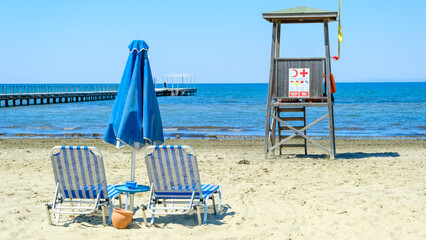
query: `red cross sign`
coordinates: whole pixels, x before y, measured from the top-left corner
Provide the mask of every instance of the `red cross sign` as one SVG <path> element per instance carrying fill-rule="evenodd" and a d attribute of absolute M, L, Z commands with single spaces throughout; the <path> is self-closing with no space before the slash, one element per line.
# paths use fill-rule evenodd
<path fill-rule="evenodd" d="M 303 77 L 304 79 L 305 75 L 306 75 L 309 73 L 305 71 L 305 70 L 304 68 L 302 72 L 299 73 L 304 76 Z"/>
<path fill-rule="evenodd" d="M 310 69 L 308 68 L 289 68 L 289 75 L 288 73 L 289 81 L 289 97 L 302 98 L 307 97 L 305 98 L 309 97 L 310 88 L 309 84 L 310 76 Z"/>

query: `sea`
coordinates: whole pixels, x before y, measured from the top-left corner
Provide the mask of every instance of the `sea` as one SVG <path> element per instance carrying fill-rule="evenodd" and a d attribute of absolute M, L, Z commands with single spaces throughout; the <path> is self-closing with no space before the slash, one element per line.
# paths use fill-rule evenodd
<path fill-rule="evenodd" d="M 196 84 L 197 92 L 195 96 L 163 97 L 158 97 L 164 131 L 165 138 L 263 138 L 265 132 L 266 110 L 268 84 Z M 334 95 L 335 133 L 337 138 L 419 138 L 424 139 L 426 135 L 426 82 L 415 82 L 411 83 L 397 82 L 379 83 L 336 83 L 337 91 Z M 51 104 L 8 107 L 0 106 L 0 138 L 102 138 L 115 100 L 94 101 Z M 328 136 L 328 123 L 326 119 L 306 131 L 308 135 L 320 138 Z M 309 107 L 307 111 L 307 121 L 312 122 L 326 113 L 326 107 Z"/>

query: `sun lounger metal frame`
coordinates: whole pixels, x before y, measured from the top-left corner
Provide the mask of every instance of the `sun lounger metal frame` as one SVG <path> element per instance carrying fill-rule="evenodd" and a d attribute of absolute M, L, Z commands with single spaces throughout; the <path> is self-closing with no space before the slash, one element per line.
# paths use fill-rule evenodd
<path fill-rule="evenodd" d="M 195 152 L 190 146 L 184 146 L 163 145 L 159 146 L 150 146 L 144 152 L 151 190 L 148 203 L 141 208 L 152 214 L 151 221 L 153 225 L 155 214 L 186 214 L 192 209 L 196 209 L 199 226 L 202 223 L 206 224 L 209 198 L 213 200 L 213 208 L 215 216 L 220 210 L 221 204 L 221 186 L 217 185 L 207 185 L 201 184 Z M 217 210 L 215 202 L 214 193 L 219 195 L 218 205 Z M 204 207 L 204 216 L 203 221 L 201 221 L 201 207 Z M 189 184 L 180 184 L 188 181 L 192 182 Z M 163 178 L 156 178 L 160 173 Z"/>
<path fill-rule="evenodd" d="M 56 214 L 56 222 L 58 222 L 61 214 L 88 214 L 92 213 L 97 209 L 101 209 L 102 213 L 103 225 L 106 226 L 105 213 L 105 207 L 111 202 L 110 200 L 119 196 L 114 185 L 107 185 L 102 154 L 99 149 L 94 147 L 78 146 L 55 146 L 50 151 L 50 155 L 56 184 L 56 188 L 54 198 L 51 204 L 46 204 L 47 215 L 49 224 L 53 224 L 51 219 L 50 210 Z M 78 184 L 80 181 L 84 183 L 88 180 L 94 185 L 88 186 L 84 186 L 84 184 Z M 110 217 L 112 210 L 112 205 L 110 211 Z"/>

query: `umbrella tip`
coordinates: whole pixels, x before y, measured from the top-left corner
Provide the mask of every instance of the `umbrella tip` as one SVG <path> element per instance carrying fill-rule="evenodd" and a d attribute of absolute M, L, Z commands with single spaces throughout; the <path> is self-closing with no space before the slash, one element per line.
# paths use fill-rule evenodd
<path fill-rule="evenodd" d="M 147 43 L 143 40 L 133 40 L 128 47 L 129 51 L 132 52 L 135 50 L 139 52 L 143 51 L 144 50 L 148 51 L 149 47 Z"/>

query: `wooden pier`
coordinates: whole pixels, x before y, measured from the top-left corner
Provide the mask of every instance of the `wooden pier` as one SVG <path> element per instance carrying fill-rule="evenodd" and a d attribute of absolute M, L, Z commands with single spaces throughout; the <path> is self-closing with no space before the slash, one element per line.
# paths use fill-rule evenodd
<path fill-rule="evenodd" d="M 195 78 L 193 75 L 182 73 L 176 73 L 172 74 L 168 74 L 163 76 L 163 80 L 160 88 L 155 88 L 157 97 L 160 96 L 194 96 L 197 91 L 195 84 Z M 157 86 L 157 78 L 154 78 L 154 85 Z"/>
<path fill-rule="evenodd" d="M 46 84 L 40 85 L 2 85 L 0 92 L 0 107 L 19 106 L 43 104 L 76 102 L 87 101 L 106 100 L 115 99 L 118 92 L 118 85 L 114 84 L 101 85 L 99 84 L 90 84 L 80 85 L 72 84 L 70 85 Z"/>
<path fill-rule="evenodd" d="M 118 92 L 119 84 L 109 84 L 105 85 L 97 84 L 88 84 L 82 85 L 72 84 L 68 85 L 52 84 L 42 84 L 38 85 L 0 85 L 0 107 L 21 106 L 44 104 L 90 101 L 105 100 L 115 99 Z M 157 98 L 158 97 L 165 96 L 193 96 L 197 92 L 197 88 L 155 88 Z"/>
<path fill-rule="evenodd" d="M 194 96 L 197 91 L 197 89 L 195 88 L 157 88 L 155 89 L 157 97 L 162 96 Z"/>

